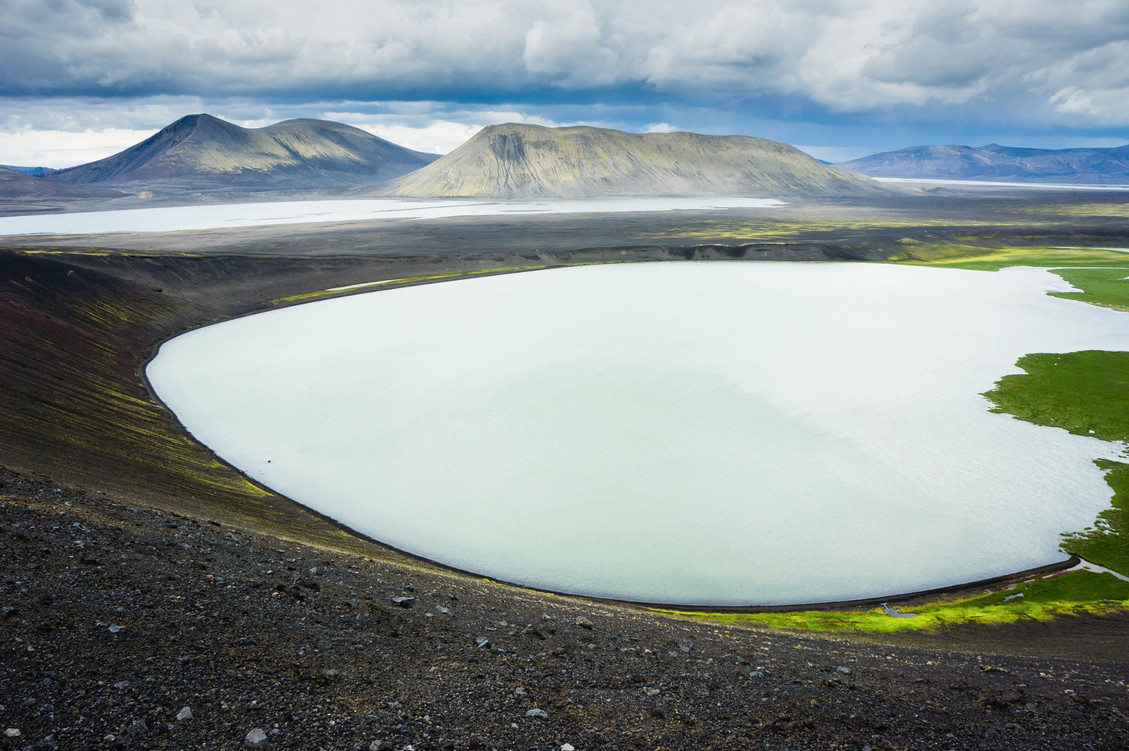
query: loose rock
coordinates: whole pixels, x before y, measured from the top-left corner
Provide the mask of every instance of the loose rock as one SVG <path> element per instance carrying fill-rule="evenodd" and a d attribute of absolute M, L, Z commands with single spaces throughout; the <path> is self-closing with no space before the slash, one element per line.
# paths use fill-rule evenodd
<path fill-rule="evenodd" d="M 259 751 L 275 748 L 378 751 L 530 748 L 552 751 L 622 747 L 625 739 L 642 748 L 864 748 L 992 748 L 999 751 L 1084 748 L 1119 751 L 1129 748 L 1129 700 L 1122 635 L 1129 632 L 1129 620 L 1103 616 L 1097 626 L 1081 619 L 1071 628 L 1112 645 L 1105 663 L 1058 656 L 1016 657 L 985 648 L 980 654 L 884 644 L 697 622 L 508 589 L 454 576 L 420 573 L 414 594 L 395 565 L 243 535 L 239 546 L 223 542 L 225 530 L 189 520 L 173 528 L 159 509 L 132 517 L 112 503 L 70 494 L 73 507 L 39 503 L 32 490 L 2 493 L 27 498 L 0 512 L 0 600 L 22 611 L 1 621 L 0 728 L 21 729 L 22 737 L 0 737 L 2 751 L 50 751 L 50 741 L 69 751 L 256 748 L 238 733 L 261 729 Z M 66 548 L 76 519 L 88 522 L 90 545 L 108 565 L 102 572 L 80 564 L 76 550 L 54 558 L 49 551 Z M 288 594 L 316 562 L 321 591 L 296 604 Z M 416 596 L 419 614 L 390 608 L 392 596 Z M 1050 627 L 1020 624 L 1021 634 L 1037 634 L 1039 648 Z M 455 611 L 426 621 L 421 611 L 437 613 L 441 602 Z M 984 632 L 971 630 L 963 636 L 976 647 Z M 596 622 L 593 631 L 576 623 L 582 617 Z M 110 639 L 107 624 L 126 626 Z"/>

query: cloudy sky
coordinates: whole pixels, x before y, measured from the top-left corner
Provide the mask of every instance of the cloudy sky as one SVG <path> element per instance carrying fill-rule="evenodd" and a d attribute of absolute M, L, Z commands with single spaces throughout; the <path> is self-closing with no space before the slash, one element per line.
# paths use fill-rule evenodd
<path fill-rule="evenodd" d="M 0 0 L 0 163 L 62 167 L 101 158 L 137 142 L 186 113 L 206 112 L 249 127 L 294 117 L 319 117 L 347 122 L 414 149 L 448 152 L 484 125 L 513 120 L 544 124 L 589 124 L 634 131 L 667 130 L 749 134 L 786 141 L 831 161 L 918 144 L 1016 145 L 1049 148 L 1129 144 L 1129 3 L 1124 0 L 694 0 L 78 0 Z"/>

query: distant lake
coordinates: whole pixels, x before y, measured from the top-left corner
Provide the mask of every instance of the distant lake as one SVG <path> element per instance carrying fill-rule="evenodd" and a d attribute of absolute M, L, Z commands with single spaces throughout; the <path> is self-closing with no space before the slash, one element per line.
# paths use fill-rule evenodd
<path fill-rule="evenodd" d="M 687 210 L 720 210 L 730 208 L 761 208 L 785 205 L 776 199 L 738 198 L 657 198 L 613 198 L 607 199 L 502 201 L 488 200 L 409 200 L 387 199 L 297 201 L 264 203 L 220 204 L 0 217 L 0 236 L 39 235 L 67 235 L 183 231 L 286 224 L 360 221 L 524 214 L 611 213 Z"/>
<path fill-rule="evenodd" d="M 967 582 L 1064 560 L 1058 536 L 1091 525 L 1111 495 L 1093 458 L 1117 456 L 1118 446 L 993 414 L 982 396 L 1024 353 L 1129 348 L 1129 315 L 1044 295 L 1068 285 L 1047 271 L 1018 268 L 995 273 L 859 264 L 701 262 L 594 266 L 462 280 L 332 299 L 223 322 L 165 342 L 146 372 L 155 390 L 195 436 L 252 478 L 373 538 L 436 561 L 504 580 L 558 591 L 653 602 L 720 605 L 805 603 L 888 595 Z"/>

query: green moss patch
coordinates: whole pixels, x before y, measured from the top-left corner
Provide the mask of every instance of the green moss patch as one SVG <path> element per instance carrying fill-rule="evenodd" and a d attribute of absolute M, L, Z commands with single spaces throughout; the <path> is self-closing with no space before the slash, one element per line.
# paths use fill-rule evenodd
<path fill-rule="evenodd" d="M 1010 246 L 998 247 L 960 243 L 931 243 L 909 244 L 902 243 L 898 252 L 888 258 L 890 262 L 992 271 L 1012 266 L 1058 267 L 1065 266 L 1116 266 L 1126 270 L 1129 276 L 1129 254 L 1095 248 L 1017 247 Z"/>
<path fill-rule="evenodd" d="M 1054 296 L 1066 299 L 1072 299 L 1112 308 L 1129 311 L 1129 265 L 1116 268 L 1057 269 L 1054 272 L 1081 291 L 1075 292 L 1050 293 Z M 1129 254 L 1121 254 L 1126 256 L 1126 261 L 1129 261 Z"/>
<path fill-rule="evenodd" d="M 689 617 L 823 631 L 863 631 L 883 633 L 936 628 L 971 623 L 1006 623 L 1026 619 L 1043 620 L 1066 614 L 1124 612 L 1129 610 L 1129 583 L 1107 573 L 1073 572 L 1049 578 L 1031 580 L 1018 586 L 967 599 L 934 601 L 905 608 L 914 617 L 893 617 L 880 607 L 867 610 L 828 610 L 769 613 L 682 613 Z M 1108 441 L 1129 442 L 1129 352 L 1087 351 L 1023 356 L 1016 364 L 1027 372 L 1003 377 L 985 396 L 995 405 L 992 411 L 1010 414 L 1026 421 Z M 1051 295 L 1129 311 L 1129 255 L 1097 248 L 989 247 L 968 243 L 901 241 L 891 262 L 991 271 L 1018 265 L 1048 267 L 1079 290 Z M 1063 535 L 1062 550 L 1098 565 L 1129 576 L 1129 463 L 1098 460 L 1114 493 L 1112 507 L 1101 513 L 1092 528 Z"/>
<path fill-rule="evenodd" d="M 1020 359 L 1017 364 L 1026 373 L 1004 376 L 986 396 L 995 404 L 993 411 L 1007 413 L 1032 423 L 1062 428 L 1076 434 L 1093 436 L 1103 440 L 1129 442 L 1129 352 L 1103 351 L 1085 351 L 1063 354 L 1031 354 Z M 1062 548 L 1089 561 L 1129 575 L 1129 464 L 1101 459 L 1097 464 L 1106 471 L 1106 478 L 1114 492 L 1112 507 L 1102 513 L 1092 528 L 1066 536 Z"/>
<path fill-rule="evenodd" d="M 1005 624 L 1027 619 L 1046 620 L 1068 613 L 1106 614 L 1126 610 L 1129 599 L 1129 584 L 1107 573 L 1073 572 L 1067 574 L 1029 581 L 1010 588 L 971 598 L 948 601 L 938 601 L 900 608 L 907 617 L 892 617 L 881 606 L 864 610 L 812 610 L 787 612 L 737 613 L 694 613 L 662 611 L 690 618 L 737 624 L 759 625 L 780 628 L 827 631 L 859 631 L 886 633 L 931 629 L 972 623 L 989 624 Z"/>
<path fill-rule="evenodd" d="M 1083 351 L 1070 353 L 1042 353 L 1023 356 L 1016 364 L 1027 373 L 1005 376 L 999 380 L 995 388 L 985 394 L 995 405 L 992 411 L 1007 413 L 1029 422 L 1063 428 L 1075 434 L 1089 435 L 1108 441 L 1129 441 L 1129 352 L 1109 351 Z"/>
<path fill-rule="evenodd" d="M 1025 209 L 1026 213 L 1050 217 L 1061 217 L 1074 219 L 1081 218 L 1129 218 L 1129 203 L 1116 202 L 1102 203 L 1095 202 L 1083 204 L 1055 204 L 1031 206 Z"/>

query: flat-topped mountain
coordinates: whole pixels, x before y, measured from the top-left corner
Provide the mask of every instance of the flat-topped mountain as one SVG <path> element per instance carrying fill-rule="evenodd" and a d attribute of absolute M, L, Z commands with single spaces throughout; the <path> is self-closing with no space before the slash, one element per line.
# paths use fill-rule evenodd
<path fill-rule="evenodd" d="M 148 184 L 172 184 L 189 189 L 196 187 L 318 188 L 376 183 L 397 177 L 434 161 L 439 156 L 409 150 L 351 126 L 335 122 L 310 119 L 289 120 L 261 128 L 245 128 L 203 113 L 181 118 L 139 144 L 104 159 L 52 173 L 45 179 L 75 184 L 101 183 L 129 185 L 132 189 Z"/>
<path fill-rule="evenodd" d="M 423 197 L 572 198 L 623 196 L 652 196 L 852 194 L 882 190 L 866 177 L 827 166 L 787 144 L 745 136 L 712 136 L 684 132 L 635 134 L 591 127 L 550 128 L 523 124 L 489 125 L 452 153 L 427 166 L 376 189 L 383 195 Z"/>
<path fill-rule="evenodd" d="M 920 146 L 880 153 L 843 163 L 838 166 L 872 176 L 917 179 L 952 179 L 1033 182 L 1062 182 L 1096 184 L 1116 184 L 1129 183 L 1129 145 L 1115 148 L 1083 148 L 1055 150 L 1009 147 L 991 144 L 983 147 L 951 146 Z"/>

